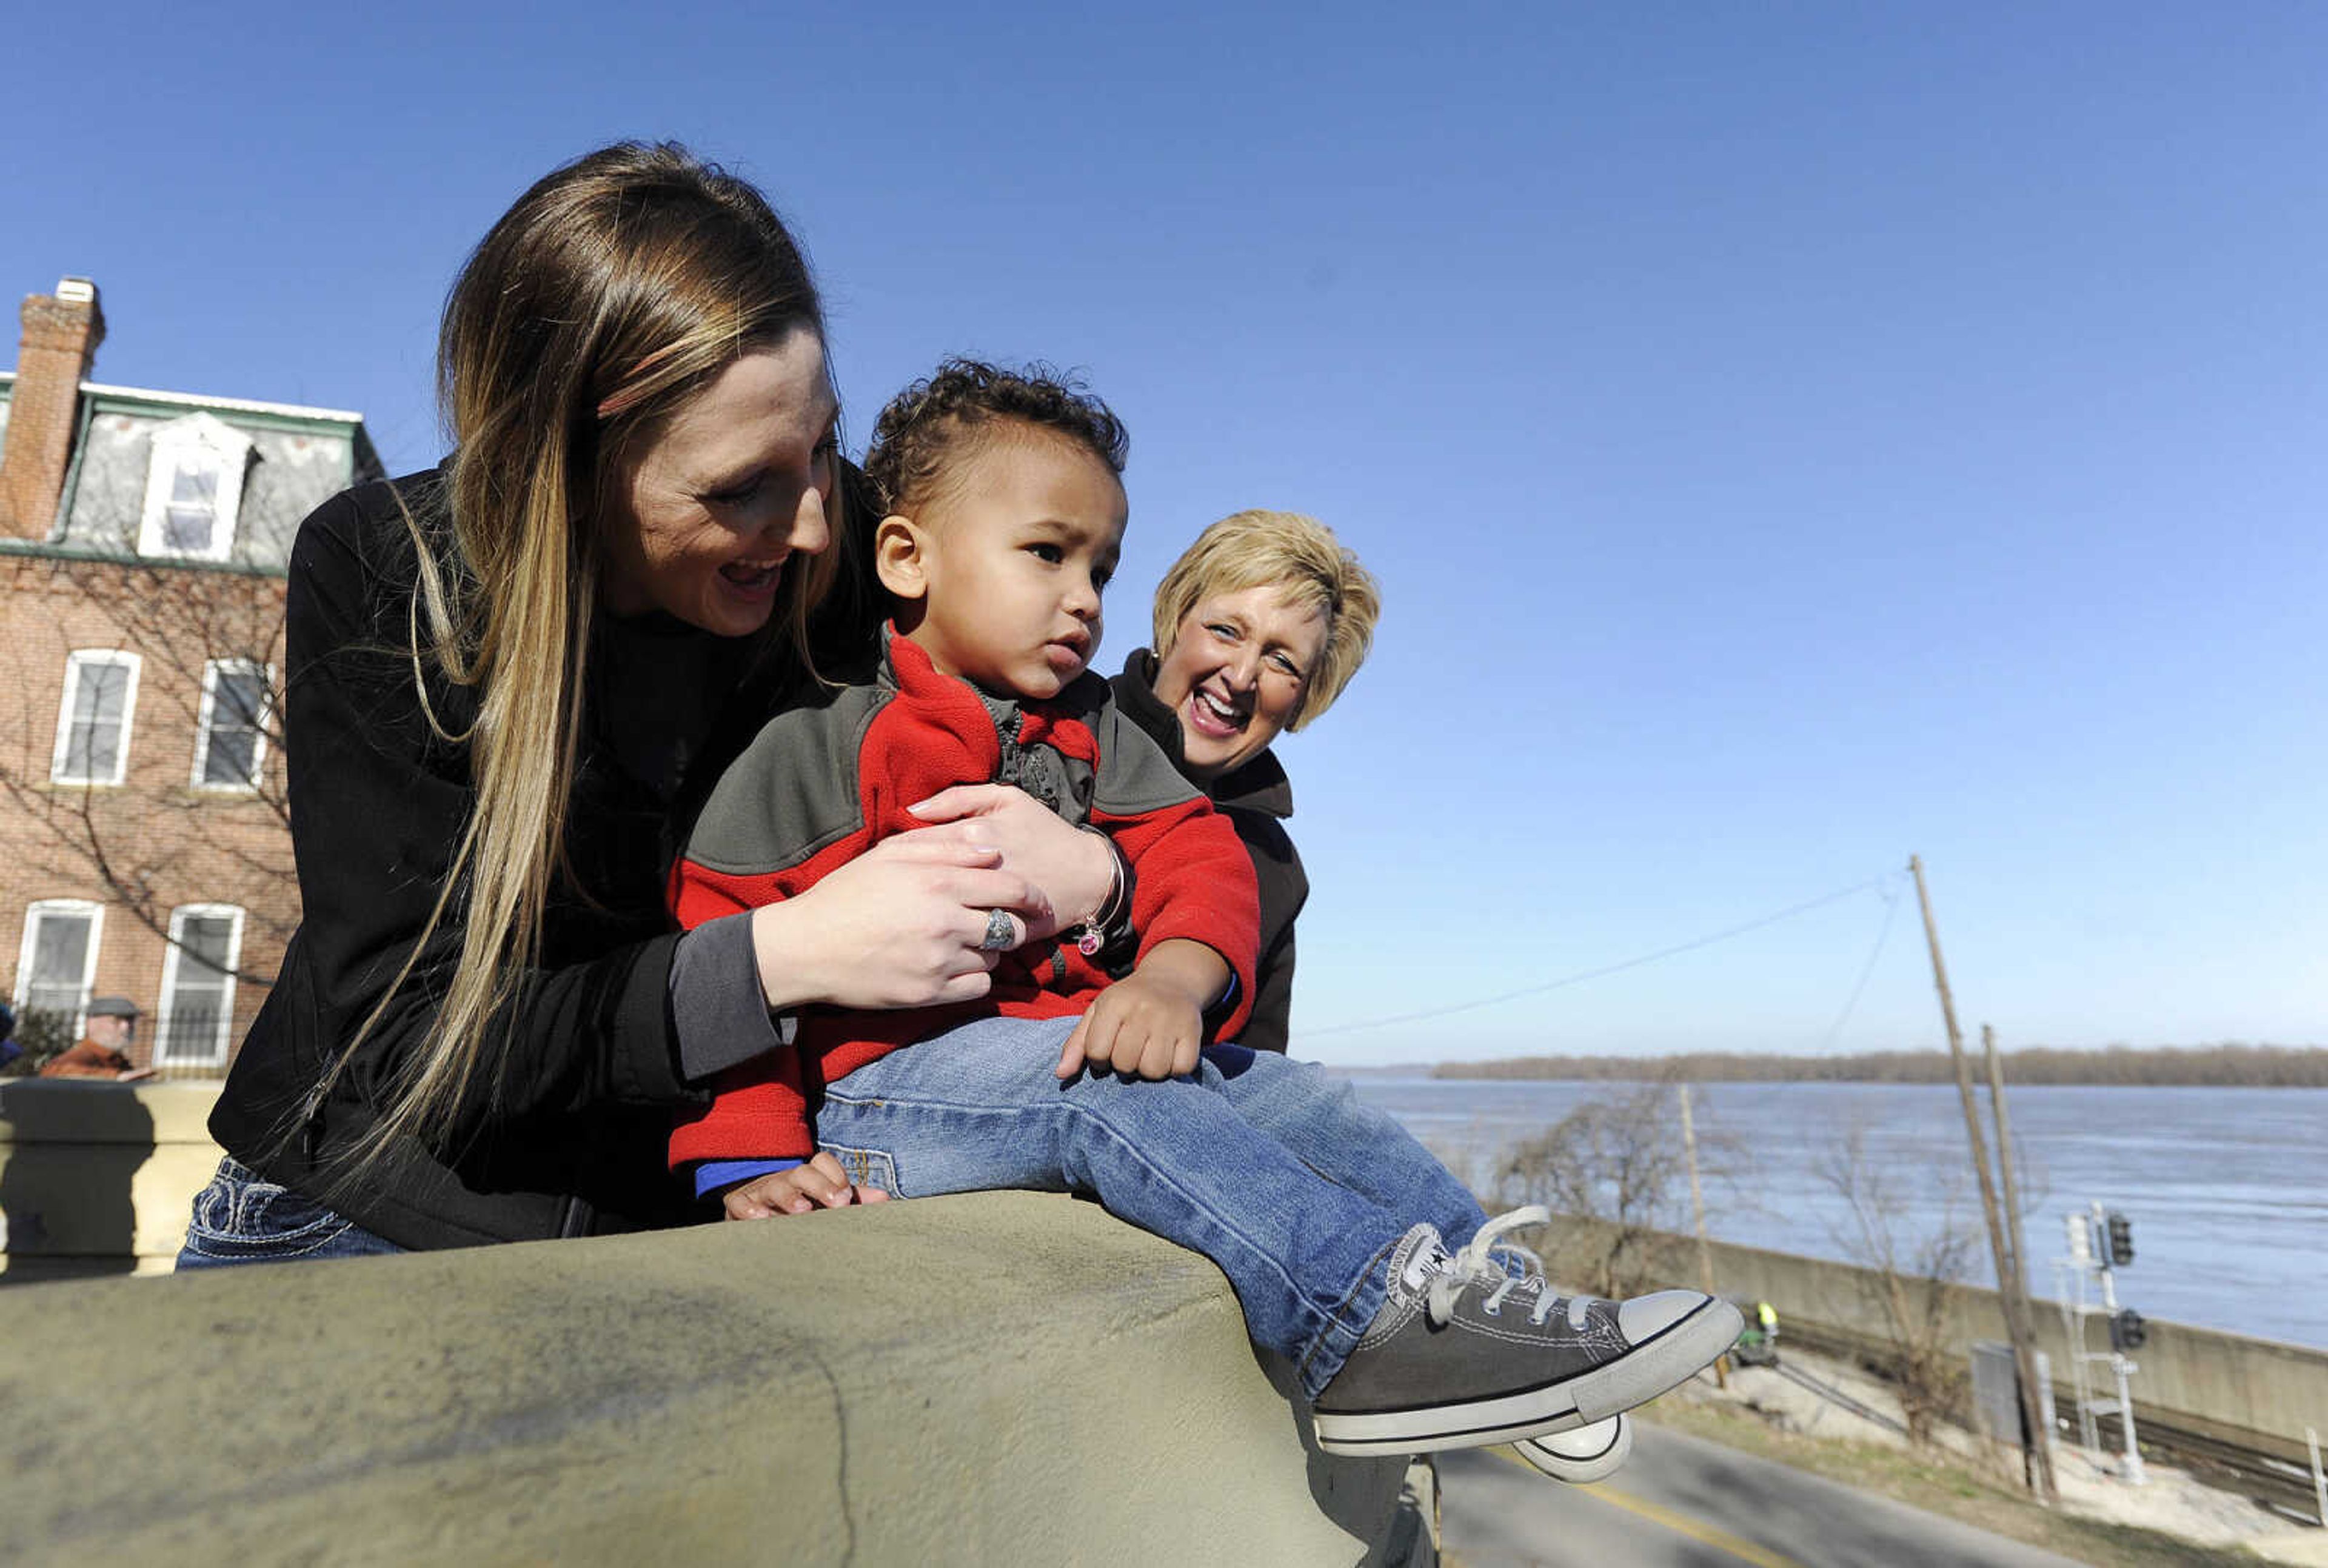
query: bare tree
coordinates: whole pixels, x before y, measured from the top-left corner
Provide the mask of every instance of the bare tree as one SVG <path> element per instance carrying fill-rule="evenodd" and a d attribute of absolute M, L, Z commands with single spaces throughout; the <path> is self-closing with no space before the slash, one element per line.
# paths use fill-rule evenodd
<path fill-rule="evenodd" d="M 1848 1218 L 1830 1227 L 1845 1256 L 1863 1266 L 1862 1290 L 1883 1325 L 1894 1385 L 1912 1442 L 1929 1444 L 1938 1422 L 1958 1407 L 1961 1383 L 1949 1343 L 1948 1310 L 1950 1288 L 1964 1282 L 1983 1244 L 1963 1212 L 1957 1183 L 1919 1170 L 1919 1183 L 1941 1179 L 1942 1210 L 1937 1225 L 1919 1227 L 1911 1222 L 1908 1197 L 1899 1180 L 1868 1153 L 1864 1127 L 1855 1127 L 1817 1166 L 1817 1174 L 1845 1202 Z"/>
<path fill-rule="evenodd" d="M 1648 1254 L 1661 1233 L 1685 1230 L 1689 1226 L 1688 1169 L 1674 1084 L 1659 1082 L 1636 1085 L 1581 1103 L 1550 1129 L 1507 1150 L 1497 1173 L 1498 1198 L 1506 1204 L 1540 1203 L 1573 1221 L 1562 1239 L 1559 1259 L 1577 1283 L 1605 1296 L 1620 1296 L 1646 1277 Z M 1742 1159 L 1737 1142 L 1704 1120 L 1698 1129 L 1701 1169 L 1717 1183 L 1728 1180 Z"/>

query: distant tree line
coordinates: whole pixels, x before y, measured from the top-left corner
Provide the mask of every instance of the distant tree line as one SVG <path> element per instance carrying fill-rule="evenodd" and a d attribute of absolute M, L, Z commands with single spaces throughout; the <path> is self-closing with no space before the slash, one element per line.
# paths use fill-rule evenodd
<path fill-rule="evenodd" d="M 1521 1079 L 1628 1082 L 1824 1082 L 1938 1084 L 1955 1082 L 1951 1060 L 1944 1050 L 1919 1050 L 1818 1056 L 1709 1052 L 1649 1057 L 1534 1056 L 1433 1066 L 1431 1076 L 1449 1079 Z M 2213 1046 L 2066 1049 L 2037 1046 L 2004 1053 L 2005 1077 L 2011 1083 L 2032 1085 L 2165 1085 L 2328 1088 L 2328 1048 L 2225 1043 Z"/>

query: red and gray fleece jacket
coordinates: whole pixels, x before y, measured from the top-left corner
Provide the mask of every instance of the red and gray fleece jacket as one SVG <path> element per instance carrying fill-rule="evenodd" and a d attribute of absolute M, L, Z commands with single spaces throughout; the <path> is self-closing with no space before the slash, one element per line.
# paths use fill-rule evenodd
<path fill-rule="evenodd" d="M 872 681 L 843 687 L 825 704 L 787 711 L 770 722 L 718 781 L 671 878 L 671 907 L 685 928 L 799 894 L 887 837 L 923 824 L 906 809 L 957 784 L 1016 784 L 1072 822 L 1106 832 L 1133 868 L 1131 921 L 1141 957 L 1166 939 L 1193 939 L 1218 952 L 1234 971 L 1234 1009 L 1214 1027 L 1214 1038 L 1233 1039 L 1251 1009 L 1258 938 L 1257 893 L 1251 860 L 1232 826 L 1116 706 L 1107 682 L 1087 672 L 1048 702 L 1007 702 L 935 670 L 917 645 L 885 632 L 883 658 Z M 906 1045 L 980 1017 L 1060 1018 L 1082 1013 L 1111 977 L 1069 942 L 1043 941 L 1003 956 L 988 996 L 972 1002 L 887 1012 L 803 1009 L 793 1047 L 768 1053 L 727 1072 L 709 1107 L 682 1116 L 669 1146 L 673 1169 L 703 1160 L 800 1160 L 814 1153 L 812 1106 L 822 1086 Z"/>

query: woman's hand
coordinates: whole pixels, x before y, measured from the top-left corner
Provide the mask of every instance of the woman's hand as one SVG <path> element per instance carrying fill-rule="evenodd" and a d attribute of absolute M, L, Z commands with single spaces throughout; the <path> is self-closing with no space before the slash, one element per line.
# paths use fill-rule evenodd
<path fill-rule="evenodd" d="M 1001 866 L 1022 876 L 1046 897 L 1048 906 L 1044 917 L 1028 921 L 1028 939 L 1047 937 L 1097 911 L 1112 892 L 1116 872 L 1113 852 L 1101 835 L 1074 827 L 1015 785 L 973 784 L 954 786 L 909 808 L 915 816 L 936 826 L 904 836 L 999 850 Z"/>
<path fill-rule="evenodd" d="M 1029 878 L 1002 867 L 1003 850 L 964 840 L 957 829 L 936 834 L 919 831 L 892 838 L 836 869 L 799 897 L 753 911 L 753 943 L 765 999 L 774 1010 L 820 1002 L 860 1010 L 884 1010 L 973 1000 L 986 995 L 1000 952 L 984 947 L 992 910 L 1006 911 L 1011 925 L 1009 948 L 1028 940 L 1028 931 L 1056 929 L 1050 905 Z"/>
<path fill-rule="evenodd" d="M 834 1207 L 889 1201 L 891 1194 L 877 1187 L 850 1185 L 841 1166 L 831 1154 L 821 1151 L 803 1165 L 743 1182 L 722 1196 L 725 1217 L 731 1220 L 756 1219 L 812 1212 L 820 1207 Z"/>

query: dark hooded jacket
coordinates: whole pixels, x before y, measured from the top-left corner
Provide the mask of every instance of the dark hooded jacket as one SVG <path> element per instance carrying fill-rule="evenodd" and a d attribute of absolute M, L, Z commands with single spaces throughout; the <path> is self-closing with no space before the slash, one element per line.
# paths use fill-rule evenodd
<path fill-rule="evenodd" d="M 1286 1050 L 1295 959 L 1295 923 L 1310 892 L 1306 873 L 1284 823 L 1293 812 L 1290 780 L 1269 750 L 1207 784 L 1189 775 L 1178 717 L 1153 694 L 1158 657 L 1145 648 L 1135 651 L 1112 685 L 1120 711 L 1152 737 L 1179 770 L 1206 793 L 1234 826 L 1253 861 L 1260 899 L 1260 947 L 1253 1012 L 1237 1042 L 1281 1054 Z"/>
<path fill-rule="evenodd" d="M 662 615 L 596 623 L 565 840 L 566 860 L 545 910 L 540 962 L 488 1028 L 486 1054 L 449 1123 L 423 1138 L 399 1138 L 351 1178 L 348 1165 L 427 1033 L 462 944 L 459 900 L 415 955 L 476 800 L 467 733 L 475 695 L 427 667 L 425 711 L 408 651 L 418 550 L 398 494 L 438 560 L 454 561 L 441 474 L 434 472 L 343 493 L 302 524 L 289 562 L 286 715 L 290 816 L 304 912 L 277 981 L 236 1058 L 209 1126 L 234 1158 L 406 1248 L 435 1248 L 659 1225 L 691 1217 L 691 1206 L 665 1173 L 663 1150 L 673 1110 L 705 1101 L 710 1075 L 776 1040 L 751 975 L 747 927 L 678 935 L 664 908 L 663 873 L 690 811 L 776 704 L 758 639 L 721 639 Z M 690 962 L 718 971 L 705 989 L 754 1003 L 744 1027 L 704 1030 L 713 1051 L 683 1050 L 680 1024 Z M 326 1093 L 318 1092 L 331 1064 L 361 1032 L 362 1041 Z M 371 1014 L 409 956 L 414 967 L 376 1019 Z"/>

